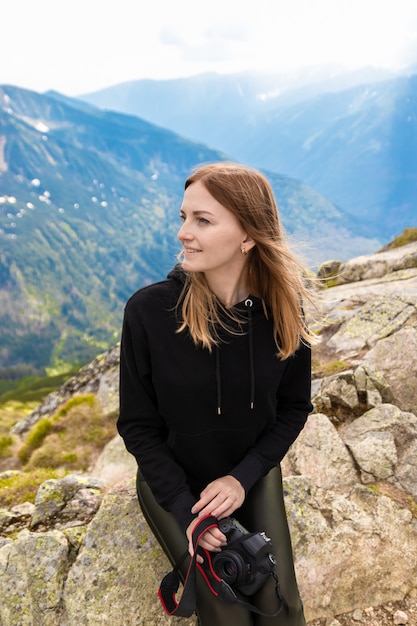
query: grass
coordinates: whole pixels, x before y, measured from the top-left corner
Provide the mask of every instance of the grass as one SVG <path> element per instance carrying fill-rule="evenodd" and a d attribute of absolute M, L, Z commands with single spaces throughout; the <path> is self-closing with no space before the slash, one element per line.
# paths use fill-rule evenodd
<path fill-rule="evenodd" d="M 410 506 L 410 509 L 414 517 L 417 518 L 417 503 L 415 499 L 410 495 L 409 494 L 408 498 Z"/>
<path fill-rule="evenodd" d="M 0 480 L 0 507 L 9 507 L 25 501 L 33 502 L 40 484 L 50 478 L 62 477 L 69 472 L 84 472 L 93 466 L 104 447 L 116 434 L 115 419 L 103 415 L 101 406 L 94 394 L 87 394 L 70 398 L 54 415 L 45 417 L 35 424 L 25 438 L 23 444 L 19 442 L 19 438 L 9 434 L 13 425 L 33 411 L 49 394 L 57 389 L 79 370 L 78 366 L 70 372 L 44 377 L 28 376 L 19 380 L 0 380 L 0 472 L 12 468 L 20 471 Z"/>
<path fill-rule="evenodd" d="M 44 440 L 52 429 L 52 421 L 48 418 L 43 418 L 32 427 L 27 436 L 25 442 L 19 450 L 18 453 L 18 457 L 22 464 L 26 464 L 34 451 L 41 446 Z"/>
<path fill-rule="evenodd" d="M 93 393 L 80 396 L 73 397 L 64 404 L 53 417 L 40 420 L 29 432 L 24 443 L 17 454 L 21 462 L 27 469 L 32 470 L 38 468 L 60 468 L 70 471 L 86 471 L 93 465 L 106 443 L 112 439 L 116 433 L 115 421 L 103 415 L 101 407 Z"/>
<path fill-rule="evenodd" d="M 411 227 L 405 229 L 400 235 L 395 238 L 388 244 L 378 251 L 381 252 L 401 247 L 410 243 L 417 242 L 417 228 Z"/>
<path fill-rule="evenodd" d="M 52 376 L 29 376 L 16 380 L 0 380 L 0 407 L 11 402 L 16 402 L 22 405 L 31 404 L 39 404 L 50 393 L 58 388 L 79 371 L 79 367 L 74 367 L 72 370 Z"/>
<path fill-rule="evenodd" d="M 13 452 L 12 454 L 13 438 L 9 435 L 1 435 L 0 438 L 0 458 L 6 458 L 12 456 Z"/>
<path fill-rule="evenodd" d="M 0 480 L 0 507 L 10 507 L 26 501 L 34 502 L 37 490 L 42 483 L 51 478 L 59 478 L 70 472 L 83 473 L 93 466 L 104 447 L 116 434 L 115 420 L 104 415 L 100 404 L 93 393 L 71 398 L 53 416 L 42 419 L 34 425 L 27 435 L 23 444 L 16 450 L 17 440 L 7 434 L 0 436 L 0 459 L 3 454 L 9 459 L 14 454 L 14 465 L 20 471 Z"/>
<path fill-rule="evenodd" d="M 312 371 L 315 376 L 331 376 L 338 373 L 345 371 L 351 368 L 348 362 L 336 360 L 326 363 L 321 363 L 317 360 L 313 358 L 312 367 Z"/>
<path fill-rule="evenodd" d="M 16 474 L 7 478 L 0 479 L 0 507 L 7 508 L 25 502 L 30 502 L 34 503 L 36 494 L 39 487 L 43 482 L 52 478 L 64 477 L 64 472 L 49 468 L 40 468 L 33 471 Z"/>

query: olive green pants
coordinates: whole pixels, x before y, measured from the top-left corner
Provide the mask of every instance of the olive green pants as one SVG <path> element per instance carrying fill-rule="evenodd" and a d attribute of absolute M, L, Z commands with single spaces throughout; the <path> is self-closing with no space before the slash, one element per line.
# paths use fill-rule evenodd
<path fill-rule="evenodd" d="M 196 608 L 200 626 L 305 626 L 303 607 L 299 595 L 294 569 L 292 548 L 284 504 L 280 468 L 276 467 L 265 477 L 258 481 L 248 494 L 243 506 L 234 513 L 234 517 L 250 532 L 264 531 L 271 540 L 277 563 L 276 570 L 285 604 L 280 614 L 275 617 L 262 616 L 235 605 L 220 601 L 211 592 L 199 572 L 197 574 L 197 595 Z M 156 501 L 143 477 L 138 471 L 137 488 L 139 501 L 144 517 L 173 567 L 188 548 L 188 542 L 184 533 L 171 513 L 165 511 Z M 272 576 L 257 593 L 249 598 L 249 602 L 256 605 L 262 612 L 269 613 L 276 611 L 278 603 Z M 188 558 L 182 566 L 182 578 L 187 572 Z"/>

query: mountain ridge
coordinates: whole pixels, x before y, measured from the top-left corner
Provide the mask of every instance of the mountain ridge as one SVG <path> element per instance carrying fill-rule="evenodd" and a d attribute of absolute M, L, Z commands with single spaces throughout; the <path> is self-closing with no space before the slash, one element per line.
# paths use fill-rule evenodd
<path fill-rule="evenodd" d="M 82 100 L 99 106 L 134 113 L 189 137 L 212 145 L 255 167 L 279 172 L 304 181 L 330 199 L 339 207 L 364 223 L 364 233 L 382 238 L 385 242 L 415 222 L 417 183 L 412 164 L 417 160 L 417 120 L 415 114 L 417 99 L 417 75 L 414 67 L 390 76 L 382 74 L 367 82 L 365 74 L 361 79 L 347 76 L 345 85 L 337 75 L 327 81 L 295 86 L 279 77 L 270 80 L 269 89 L 271 97 L 261 98 L 261 78 L 254 79 L 248 74 L 238 74 L 220 78 L 215 76 L 166 81 L 133 81 L 81 96 Z"/>
<path fill-rule="evenodd" d="M 183 138 L 171 131 L 148 123 L 136 117 L 101 110 L 85 105 L 8 86 L 0 88 L 0 289 L 0 369 L 29 364 L 39 368 L 86 362 L 118 339 L 124 303 L 133 292 L 144 285 L 164 277 L 175 262 L 179 246 L 176 236 L 184 180 L 198 163 L 230 159 L 226 154 Z M 303 183 L 279 174 L 266 172 L 277 197 L 284 226 L 297 241 L 315 239 L 315 263 L 333 251 L 348 257 L 354 249 L 375 249 L 380 242 L 354 234 L 355 223 L 328 200 Z"/>

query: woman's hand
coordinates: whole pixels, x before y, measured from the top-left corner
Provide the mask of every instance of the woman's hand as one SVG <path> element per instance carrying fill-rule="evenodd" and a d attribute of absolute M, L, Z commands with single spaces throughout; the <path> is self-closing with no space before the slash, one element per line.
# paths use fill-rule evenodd
<path fill-rule="evenodd" d="M 221 548 L 226 542 L 226 536 L 217 528 L 212 528 L 205 531 L 199 542 L 199 547 L 204 548 L 211 552 L 220 552 Z M 189 543 L 188 550 L 192 558 L 194 554 L 192 539 L 192 531 L 196 524 L 196 520 L 193 520 L 186 530 L 186 534 Z M 197 559 L 198 563 L 202 563 L 204 559 L 198 554 Z"/>
<path fill-rule="evenodd" d="M 221 519 L 230 515 L 243 504 L 245 497 L 245 490 L 239 481 L 230 475 L 226 475 L 208 484 L 206 488 L 200 493 L 200 498 L 192 508 L 191 512 L 198 515 L 199 518 L 208 515 L 212 515 L 217 518 Z M 226 536 L 217 528 L 213 528 L 206 531 L 200 539 L 199 546 L 213 552 L 219 552 L 222 546 L 226 544 Z M 188 527 L 186 533 L 189 543 L 189 553 L 193 557 L 192 530 L 196 523 L 195 519 Z M 197 561 L 202 562 L 202 558 L 198 556 Z"/>
<path fill-rule="evenodd" d="M 207 515 L 212 515 L 219 519 L 229 516 L 244 503 L 245 495 L 245 490 L 239 481 L 230 475 L 226 475 L 213 481 L 207 485 L 200 495 L 200 501 L 199 499 L 190 511 L 200 517 Z"/>

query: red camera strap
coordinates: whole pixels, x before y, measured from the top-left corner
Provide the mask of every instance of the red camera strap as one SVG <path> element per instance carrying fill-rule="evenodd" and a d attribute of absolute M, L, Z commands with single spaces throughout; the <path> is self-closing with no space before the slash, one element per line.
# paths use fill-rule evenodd
<path fill-rule="evenodd" d="M 189 564 L 183 587 L 183 591 L 180 599 L 177 603 L 176 596 L 180 583 L 179 568 L 189 553 L 186 551 L 172 571 L 164 576 L 159 588 L 158 593 L 159 598 L 164 609 L 167 614 L 182 617 L 189 617 L 195 612 L 196 604 L 196 565 L 198 568 L 197 557 L 198 551 L 205 558 L 209 557 L 211 566 L 210 552 L 202 551 L 198 544 L 203 534 L 209 529 L 214 527 L 218 527 L 218 522 L 216 518 L 212 516 L 206 516 L 198 520 L 193 528 L 192 537 L 194 555 Z M 209 585 L 215 595 L 218 595 L 210 584 Z"/>

